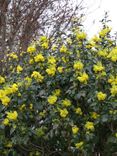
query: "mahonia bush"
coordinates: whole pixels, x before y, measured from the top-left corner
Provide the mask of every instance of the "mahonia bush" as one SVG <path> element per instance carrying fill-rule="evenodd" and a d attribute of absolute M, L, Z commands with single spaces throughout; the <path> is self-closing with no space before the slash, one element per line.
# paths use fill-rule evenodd
<path fill-rule="evenodd" d="M 35 156 L 43 155 L 43 153 L 47 156 L 72 155 L 76 156 L 81 154 L 87 156 L 102 152 L 103 154 L 108 155 L 117 152 L 117 74 L 117 50 L 116 41 L 110 34 L 111 30 L 108 26 L 104 26 L 98 35 L 89 40 L 85 32 L 79 28 L 73 28 L 70 33 L 62 38 L 60 38 L 55 42 L 49 39 L 45 36 L 40 37 L 39 41 L 32 43 L 25 52 L 21 52 L 19 57 L 15 51 L 7 55 L 4 60 L 5 64 L 3 72 L 0 76 L 0 154 L 3 156 L 11 155 L 16 156 L 24 155 Z"/>

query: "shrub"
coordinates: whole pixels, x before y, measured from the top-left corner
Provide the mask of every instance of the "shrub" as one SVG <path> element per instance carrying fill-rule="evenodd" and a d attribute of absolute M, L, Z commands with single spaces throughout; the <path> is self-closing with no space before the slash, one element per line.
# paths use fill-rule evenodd
<path fill-rule="evenodd" d="M 67 37 L 59 38 L 57 43 L 44 36 L 40 37 L 39 41 L 36 42 L 29 46 L 26 52 L 21 52 L 20 56 L 13 52 L 7 55 L 5 59 L 6 65 L 3 73 L 0 77 L 0 115 L 1 119 L 0 132 L 0 154 L 4 156 L 9 155 L 27 155 L 33 156 L 38 155 L 56 156 L 61 155 L 93 155 L 96 153 L 101 153 L 109 155 L 117 151 L 116 147 L 117 145 L 117 52 L 116 41 L 111 37 L 110 33 L 111 29 L 106 25 L 99 33 L 99 35 L 95 36 L 90 40 L 87 37 L 86 33 L 79 29 L 73 29 Z"/>

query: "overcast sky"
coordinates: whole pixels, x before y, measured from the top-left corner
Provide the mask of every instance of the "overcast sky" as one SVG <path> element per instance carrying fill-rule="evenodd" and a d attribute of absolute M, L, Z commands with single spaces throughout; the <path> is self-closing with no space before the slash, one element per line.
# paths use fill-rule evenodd
<path fill-rule="evenodd" d="M 84 23 L 85 29 L 87 32 L 89 36 L 90 37 L 97 33 L 99 30 L 101 25 L 99 21 L 104 17 L 105 10 L 106 11 L 108 11 L 109 15 L 109 20 L 110 18 L 112 22 L 110 24 L 113 29 L 113 32 L 117 31 L 117 0 L 85 0 L 85 4 L 86 3 L 88 7 L 86 15 L 86 18 Z"/>

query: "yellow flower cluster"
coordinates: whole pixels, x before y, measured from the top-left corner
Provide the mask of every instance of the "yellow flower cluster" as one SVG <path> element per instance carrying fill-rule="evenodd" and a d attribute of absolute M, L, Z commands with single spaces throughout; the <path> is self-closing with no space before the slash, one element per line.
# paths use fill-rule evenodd
<path fill-rule="evenodd" d="M 97 95 L 98 100 L 101 101 L 105 100 L 107 96 L 106 94 L 102 92 L 98 92 Z"/>
<path fill-rule="evenodd" d="M 85 125 L 86 130 L 89 130 L 94 131 L 95 127 L 94 129 L 94 123 L 89 121 L 87 121 Z"/>
<path fill-rule="evenodd" d="M 30 76 L 33 78 L 36 80 L 38 81 L 36 82 L 43 82 L 44 77 L 38 72 L 37 71 L 33 71 L 32 75 Z"/>
<path fill-rule="evenodd" d="M 82 150 L 84 143 L 83 141 L 80 142 L 75 144 L 76 148 Z"/>
<path fill-rule="evenodd" d="M 51 76 L 54 76 L 56 72 L 56 67 L 52 65 L 50 66 L 48 66 L 50 67 L 46 69 L 47 74 Z"/>
<path fill-rule="evenodd" d="M 47 37 L 45 36 L 41 36 L 40 39 L 40 44 L 43 49 L 48 49 L 49 47 L 49 41 Z"/>
<path fill-rule="evenodd" d="M 31 54 L 35 52 L 36 52 L 36 48 L 33 44 L 31 47 L 30 45 L 27 49 L 27 52 Z"/>
<path fill-rule="evenodd" d="M 93 66 L 93 69 L 95 73 L 101 72 L 104 71 L 105 67 L 103 66 L 101 62 L 97 62 L 97 64 Z"/>
<path fill-rule="evenodd" d="M 68 115 L 68 111 L 65 107 L 62 111 L 62 109 L 60 109 L 60 115 L 63 119 L 64 118 Z"/>
<path fill-rule="evenodd" d="M 67 47 L 64 45 L 62 45 L 60 49 L 61 54 L 62 53 L 66 53 L 67 51 Z"/>
<path fill-rule="evenodd" d="M 72 132 L 74 135 L 78 133 L 79 129 L 75 124 L 72 128 Z"/>
<path fill-rule="evenodd" d="M 7 112 L 7 118 L 10 120 L 16 120 L 18 116 L 18 115 L 17 111 L 13 111 L 15 112 Z"/>
<path fill-rule="evenodd" d="M 71 105 L 71 101 L 66 98 L 65 100 L 62 100 L 62 105 L 66 107 L 72 106 Z"/>
<path fill-rule="evenodd" d="M 74 63 L 74 69 L 77 70 L 82 70 L 84 66 L 82 62 L 80 61 L 78 61 Z"/>
<path fill-rule="evenodd" d="M 87 82 L 89 78 L 88 74 L 85 72 L 84 72 L 80 74 L 81 75 L 76 78 L 82 83 L 87 84 Z"/>
<path fill-rule="evenodd" d="M 117 47 L 115 48 L 111 51 L 107 57 L 108 58 L 112 60 L 110 61 L 116 62 L 117 60 Z"/>
<path fill-rule="evenodd" d="M 110 83 L 112 87 L 111 86 L 110 91 L 112 95 L 112 96 L 116 96 L 117 94 L 117 75 L 115 76 L 111 75 L 109 79 L 108 78 L 108 83 Z"/>
<path fill-rule="evenodd" d="M 79 115 L 82 115 L 83 114 L 81 108 L 79 107 L 75 109 L 75 113 Z"/>
<path fill-rule="evenodd" d="M 57 99 L 57 96 L 55 95 L 50 95 L 48 98 L 48 103 L 52 105 L 56 103 Z"/>
<path fill-rule="evenodd" d="M 18 60 L 18 57 L 15 52 L 13 52 L 7 55 L 7 56 L 11 58 L 9 59 L 13 58 L 12 59 Z"/>
<path fill-rule="evenodd" d="M 0 75 L 0 84 L 6 83 L 5 82 L 5 78 Z"/>
<path fill-rule="evenodd" d="M 111 28 L 107 27 L 105 28 L 103 28 L 99 33 L 100 37 L 105 37 L 111 30 Z"/>
<path fill-rule="evenodd" d="M 48 59 L 48 63 L 53 64 L 57 63 L 56 62 L 56 60 L 54 56 L 49 56 Z"/>
<path fill-rule="evenodd" d="M 23 68 L 19 65 L 18 64 L 16 71 L 17 69 L 17 73 L 19 73 L 23 71 Z"/>
<path fill-rule="evenodd" d="M 87 36 L 85 32 L 80 32 L 80 31 L 76 33 L 76 39 L 78 40 L 82 40 L 86 39 Z"/>
<path fill-rule="evenodd" d="M 41 54 L 36 55 L 34 58 L 35 62 L 44 62 L 45 60 L 44 56 L 40 53 Z"/>

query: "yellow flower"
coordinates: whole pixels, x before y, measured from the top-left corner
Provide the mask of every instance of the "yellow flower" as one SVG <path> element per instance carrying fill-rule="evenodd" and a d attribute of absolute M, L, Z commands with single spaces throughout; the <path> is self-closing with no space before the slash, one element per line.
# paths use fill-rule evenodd
<path fill-rule="evenodd" d="M 98 54 L 98 56 L 105 57 L 109 54 L 107 52 L 103 50 L 104 51 L 99 51 Z"/>
<path fill-rule="evenodd" d="M 75 113 L 76 111 L 76 114 L 82 115 L 82 111 L 80 107 L 76 108 Z"/>
<path fill-rule="evenodd" d="M 78 149 L 82 149 L 84 144 L 84 142 L 82 141 L 80 142 L 75 144 L 76 148 Z"/>
<path fill-rule="evenodd" d="M 14 93 L 18 91 L 18 86 L 15 82 L 11 87 L 11 92 Z"/>
<path fill-rule="evenodd" d="M 112 85 L 112 88 L 110 89 L 111 93 L 113 96 L 117 95 L 117 85 Z"/>
<path fill-rule="evenodd" d="M 115 47 L 109 54 L 107 57 L 108 58 L 112 59 L 111 60 L 111 61 L 116 62 L 117 60 L 117 47 Z"/>
<path fill-rule="evenodd" d="M 19 73 L 23 71 L 23 68 L 19 65 L 18 64 L 16 71 L 17 69 L 17 73 Z"/>
<path fill-rule="evenodd" d="M 57 49 L 57 45 L 54 44 L 54 46 L 53 44 L 51 48 L 53 52 L 54 51 Z"/>
<path fill-rule="evenodd" d="M 78 133 L 79 129 L 76 125 L 72 127 L 72 132 L 74 135 Z"/>
<path fill-rule="evenodd" d="M 31 78 L 27 76 L 28 77 L 25 77 L 26 84 L 25 82 L 25 84 L 27 87 L 31 85 L 32 81 L 32 79 Z"/>
<path fill-rule="evenodd" d="M 82 83 L 88 84 L 87 83 L 87 82 L 89 78 L 88 74 L 86 74 L 85 72 L 80 74 L 82 75 L 80 76 L 78 76 L 77 79 Z"/>
<path fill-rule="evenodd" d="M 104 71 L 105 68 L 104 67 L 101 62 L 97 62 L 97 64 L 93 66 L 93 69 L 95 73 L 96 73 Z"/>
<path fill-rule="evenodd" d="M 76 39 L 78 40 L 82 40 L 86 39 L 87 36 L 85 32 L 78 32 L 76 35 Z"/>
<path fill-rule="evenodd" d="M 42 82 L 44 78 L 39 72 L 35 71 L 34 70 L 31 76 L 33 78 L 39 82 Z"/>
<path fill-rule="evenodd" d="M 27 49 L 27 52 L 31 54 L 35 52 L 36 52 L 36 48 L 33 44 L 31 47 L 30 45 Z"/>
<path fill-rule="evenodd" d="M 1 76 L 0 77 L 0 84 L 5 83 L 5 78 Z"/>
<path fill-rule="evenodd" d="M 53 66 L 52 66 L 48 68 L 47 67 L 46 71 L 48 75 L 53 76 L 54 76 L 56 72 L 56 68 Z"/>
<path fill-rule="evenodd" d="M 59 96 L 61 94 L 61 90 L 59 89 L 55 89 L 55 91 L 53 93 L 54 95 Z"/>
<path fill-rule="evenodd" d="M 29 62 L 29 64 L 33 64 L 34 63 L 34 59 L 30 59 Z"/>
<path fill-rule="evenodd" d="M 44 49 L 48 49 L 49 47 L 49 43 L 47 42 L 45 42 L 41 44 L 42 48 Z"/>
<path fill-rule="evenodd" d="M 26 109 L 26 105 L 24 104 L 22 104 L 19 109 L 22 111 L 22 110 Z"/>
<path fill-rule="evenodd" d="M 67 107 L 71 105 L 71 101 L 66 98 L 67 99 L 63 100 L 62 101 L 63 106 Z"/>
<path fill-rule="evenodd" d="M 101 101 L 105 100 L 107 96 L 106 94 L 102 92 L 98 92 L 97 95 L 98 100 Z"/>
<path fill-rule="evenodd" d="M 48 59 L 48 63 L 53 64 L 57 63 L 56 62 L 56 60 L 54 56 L 49 56 Z"/>
<path fill-rule="evenodd" d="M 48 40 L 49 39 L 45 36 L 41 36 L 40 38 L 40 42 L 47 42 Z"/>
<path fill-rule="evenodd" d="M 15 110 L 14 112 L 7 112 L 7 118 L 10 120 L 17 120 L 18 114 Z"/>
<path fill-rule="evenodd" d="M 75 62 L 73 67 L 74 67 L 75 70 L 82 70 L 84 66 L 82 62 L 80 61 L 76 61 L 78 62 Z"/>
<path fill-rule="evenodd" d="M 99 116 L 100 115 L 95 112 L 94 111 L 91 115 L 91 116 L 93 119 L 97 119 Z"/>
<path fill-rule="evenodd" d="M 0 98 L 2 102 L 2 103 L 4 106 L 8 106 L 8 105 L 10 102 L 10 98 L 7 96 L 2 96 L 4 97 Z"/>
<path fill-rule="evenodd" d="M 67 51 L 67 47 L 64 45 L 62 45 L 60 49 L 61 54 L 62 53 L 66 53 Z"/>
<path fill-rule="evenodd" d="M 34 109 L 33 108 L 33 106 L 32 102 L 29 106 L 30 110 Z"/>
<path fill-rule="evenodd" d="M 99 33 L 99 34 L 101 37 L 105 37 L 111 30 L 111 28 L 107 27 L 105 28 L 103 28 Z"/>
<path fill-rule="evenodd" d="M 43 62 L 45 59 L 42 54 L 39 54 L 34 57 L 35 62 Z"/>
<path fill-rule="evenodd" d="M 64 118 L 68 115 L 68 112 L 66 108 L 62 110 L 60 110 L 60 115 L 63 119 Z"/>
<path fill-rule="evenodd" d="M 3 125 L 7 126 L 9 124 L 9 120 L 6 118 L 5 118 L 2 123 Z"/>
<path fill-rule="evenodd" d="M 86 122 L 85 127 L 88 131 L 89 130 L 94 131 L 94 123 L 92 122 L 88 122 L 90 121 Z"/>
<path fill-rule="evenodd" d="M 14 53 L 16 52 L 13 52 L 7 55 L 8 56 L 12 58 L 18 60 L 18 56 Z"/>
<path fill-rule="evenodd" d="M 48 98 L 48 103 L 52 105 L 56 103 L 57 99 L 57 96 L 55 95 L 50 95 Z"/>
<path fill-rule="evenodd" d="M 117 85 L 117 76 L 115 77 L 111 75 L 109 79 L 108 78 L 108 83 L 110 83 L 112 85 Z"/>
<path fill-rule="evenodd" d="M 61 73 L 63 72 L 63 67 L 61 66 L 57 68 L 58 72 Z"/>

